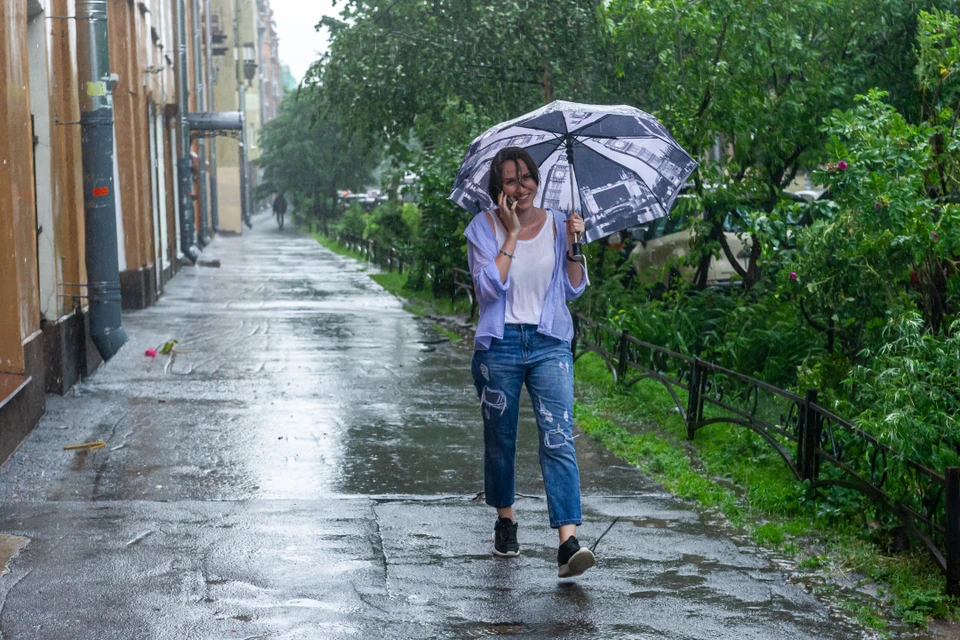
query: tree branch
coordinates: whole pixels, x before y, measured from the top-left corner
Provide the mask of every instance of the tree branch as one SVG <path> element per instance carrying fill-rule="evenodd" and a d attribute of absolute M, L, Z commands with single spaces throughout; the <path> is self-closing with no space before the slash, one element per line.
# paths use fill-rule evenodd
<path fill-rule="evenodd" d="M 713 69 L 717 66 L 721 57 L 728 27 L 731 19 L 728 16 L 723 25 L 718 40 L 715 54 L 713 62 Z M 708 84 L 696 116 L 698 118 L 703 116 L 711 101 L 711 88 Z"/>
<path fill-rule="evenodd" d="M 803 302 L 803 299 L 798 297 L 799 307 L 802 315 L 808 324 L 814 329 L 823 333 L 829 333 L 829 328 L 825 325 L 815 321 L 810 317 L 805 309 Z"/>

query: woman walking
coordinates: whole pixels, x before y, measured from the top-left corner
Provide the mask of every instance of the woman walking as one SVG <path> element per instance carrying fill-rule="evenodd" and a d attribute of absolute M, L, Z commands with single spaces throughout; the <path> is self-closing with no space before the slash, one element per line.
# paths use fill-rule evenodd
<path fill-rule="evenodd" d="M 533 206 L 540 182 L 537 165 L 524 149 L 509 146 L 496 154 L 490 168 L 489 193 L 498 208 L 476 215 L 464 233 L 468 240 L 468 259 L 480 307 L 471 371 L 480 400 L 484 429 L 485 502 L 497 510 L 493 554 L 508 557 L 520 554 L 513 506 L 515 495 L 515 458 L 521 388 L 525 384 L 535 412 L 539 436 L 539 457 L 546 493 L 550 525 L 559 532 L 558 574 L 561 578 L 579 575 L 595 563 L 592 551 L 581 547 L 574 533 L 581 522 L 580 481 L 572 434 L 573 406 L 572 320 L 566 302 L 579 296 L 587 285 L 584 267 L 569 254 L 575 234 L 584 231 L 583 219 L 574 213 L 567 217 L 561 212 Z"/>

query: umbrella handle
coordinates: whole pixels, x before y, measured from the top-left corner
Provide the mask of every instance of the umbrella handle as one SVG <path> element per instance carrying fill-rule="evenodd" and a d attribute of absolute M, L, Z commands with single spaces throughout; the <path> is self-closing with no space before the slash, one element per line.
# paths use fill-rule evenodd
<path fill-rule="evenodd" d="M 581 237 L 581 233 L 574 233 L 574 242 L 572 246 L 572 250 L 571 254 L 574 259 L 579 259 L 583 257 L 582 248 Z"/>

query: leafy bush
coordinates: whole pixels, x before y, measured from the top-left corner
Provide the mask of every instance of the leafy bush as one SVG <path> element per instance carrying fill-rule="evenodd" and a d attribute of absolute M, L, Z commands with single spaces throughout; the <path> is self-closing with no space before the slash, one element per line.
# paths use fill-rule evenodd
<path fill-rule="evenodd" d="M 882 345 L 862 353 L 866 364 L 855 366 L 846 382 L 852 403 L 863 408 L 857 418 L 857 422 L 906 457 L 941 471 L 947 466 L 960 465 L 960 381 L 960 321 L 954 323 L 949 336 L 935 336 L 925 330 L 923 320 L 918 312 L 910 312 L 902 317 L 891 319 L 882 330 Z"/>
<path fill-rule="evenodd" d="M 379 206 L 366 217 L 366 227 L 364 233 L 364 237 L 372 240 L 384 248 L 393 247 L 401 250 L 410 245 L 414 237 L 414 229 L 411 223 L 415 223 L 418 216 L 417 206 L 409 203 L 404 204 L 394 201 L 390 201 Z"/>
<path fill-rule="evenodd" d="M 469 220 L 469 215 L 447 197 L 452 188 L 453 181 L 466 150 L 466 144 L 446 144 L 422 153 L 418 167 L 420 204 L 422 214 L 418 240 L 414 248 L 416 267 L 411 276 L 411 286 L 422 287 L 430 277 L 434 296 L 447 296 L 453 289 L 453 267 L 467 269 L 466 242 L 462 235 Z"/>
<path fill-rule="evenodd" d="M 355 204 L 344 211 L 342 217 L 335 223 L 330 226 L 333 230 L 341 233 L 359 238 L 364 237 L 367 224 L 367 215 L 362 210 L 360 206 Z"/>

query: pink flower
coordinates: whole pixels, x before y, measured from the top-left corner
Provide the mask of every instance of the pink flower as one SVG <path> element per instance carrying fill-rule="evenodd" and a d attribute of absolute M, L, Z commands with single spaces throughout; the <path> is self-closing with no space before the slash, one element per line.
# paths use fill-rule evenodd
<path fill-rule="evenodd" d="M 145 357 L 156 358 L 158 352 L 154 349 L 150 348 L 151 349 L 146 349 L 145 353 Z"/>
<path fill-rule="evenodd" d="M 939 241 L 939 237 L 938 233 L 934 232 L 932 232 L 932 236 L 935 242 L 937 242 Z"/>
<path fill-rule="evenodd" d="M 796 281 L 798 277 L 797 273 L 795 272 L 790 272 L 789 277 L 791 281 Z"/>
<path fill-rule="evenodd" d="M 845 171 L 848 167 L 847 163 L 844 161 L 839 161 L 837 165 L 837 169 L 841 171 Z"/>

